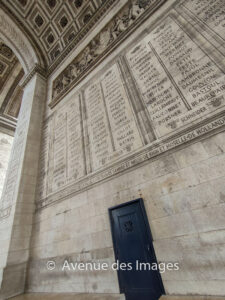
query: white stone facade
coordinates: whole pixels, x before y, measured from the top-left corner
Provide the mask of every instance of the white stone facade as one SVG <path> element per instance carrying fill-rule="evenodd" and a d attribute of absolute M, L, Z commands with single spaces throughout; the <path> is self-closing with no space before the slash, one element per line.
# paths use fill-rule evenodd
<path fill-rule="evenodd" d="M 136 10 L 134 5 L 129 7 L 125 1 L 119 1 L 112 11 L 112 16 L 107 15 L 90 34 L 88 40 L 81 43 L 71 57 L 66 59 L 49 77 L 43 77 L 39 69 L 35 68 L 26 85 L 14 143 L 15 156 L 12 155 L 11 164 L 13 172 L 17 172 L 11 189 L 7 189 L 7 179 L 3 194 L 2 217 L 0 227 L 2 248 L 0 252 L 0 269 L 3 275 L 2 286 L 2 298 L 26 292 L 120 294 L 117 272 L 112 271 L 62 272 L 61 268 L 65 260 L 81 262 L 106 262 L 111 263 L 115 260 L 108 208 L 139 198 L 143 198 L 152 235 L 157 261 L 179 263 L 180 271 L 171 271 L 161 274 L 166 295 L 192 295 L 225 296 L 224 251 L 225 223 L 225 84 L 225 45 L 223 1 L 199 1 L 195 0 L 179 1 L 168 0 L 157 5 Z M 111 51 L 105 42 L 111 29 L 110 20 L 116 20 Z M 100 42 L 93 53 L 86 51 L 90 42 L 95 40 L 95 35 Z M 128 12 L 129 28 L 123 28 L 121 21 Z M 48 261 L 56 262 L 56 268 L 50 271 L 46 267 Z M 75 63 L 81 64 L 84 68 L 75 74 Z M 59 80 L 59 91 L 55 93 L 55 80 Z M 16 149 L 17 142 L 20 146 L 21 153 Z M 14 281 L 10 290 L 7 283 Z M 12 175 L 9 171 L 8 185 Z M 126 37 L 126 30 L 130 30 Z"/>

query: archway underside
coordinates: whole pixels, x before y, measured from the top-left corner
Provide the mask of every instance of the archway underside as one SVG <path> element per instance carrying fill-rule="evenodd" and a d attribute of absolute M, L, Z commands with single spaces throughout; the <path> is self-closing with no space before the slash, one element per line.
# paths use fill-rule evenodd
<path fill-rule="evenodd" d="M 1 131 L 14 131 L 15 129 L 21 103 L 22 99 L 23 91 L 19 84 L 24 76 L 24 71 L 20 63 L 15 55 L 11 49 L 2 42 L 0 42 L 0 125 Z"/>
<path fill-rule="evenodd" d="M 21 29 L 30 40 L 37 53 L 44 67 L 49 68 L 56 67 L 61 60 L 90 32 L 101 17 L 105 16 L 108 10 L 117 0 L 92 0 L 58 1 L 54 0 L 40 1 L 33 0 L 29 1 L 25 0 L 19 0 L 15 1 L 11 0 L 2 0 L 0 6 L 6 13 L 12 17 Z"/>

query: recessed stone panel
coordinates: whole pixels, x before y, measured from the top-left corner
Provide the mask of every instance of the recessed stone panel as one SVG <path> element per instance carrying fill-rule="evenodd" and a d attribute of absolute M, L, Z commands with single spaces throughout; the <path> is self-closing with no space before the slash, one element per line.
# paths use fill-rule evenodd
<path fill-rule="evenodd" d="M 60 194 L 49 195 L 40 201 L 40 208 L 61 197 L 87 189 L 94 184 L 128 169 L 176 147 L 207 134 L 224 126 L 225 85 L 224 62 L 219 49 L 213 46 L 203 33 L 189 23 L 183 14 L 177 14 L 181 3 L 176 2 L 174 6 L 164 13 L 159 20 L 152 24 L 139 34 L 138 38 L 124 42 L 124 46 L 101 68 L 84 84 L 80 83 L 78 91 L 80 98 L 82 126 L 80 128 L 83 139 L 83 145 L 78 151 L 83 151 L 84 167 L 84 172 L 76 178 L 71 177 L 71 181 L 63 180 L 61 185 L 50 182 L 50 193 L 60 189 Z M 135 20 L 148 13 L 148 7 L 136 6 L 133 1 L 131 7 L 125 6 L 114 21 L 108 24 L 96 39 L 92 40 L 87 46 L 53 82 L 53 98 L 57 97 L 65 92 L 69 93 L 73 84 L 82 72 L 92 67 L 92 63 L 103 53 L 108 46 L 108 42 L 122 36 L 126 28 L 121 28 L 126 16 L 131 25 L 135 25 Z M 66 98 L 64 106 L 54 108 L 53 116 L 62 112 L 68 101 Z M 78 161 L 76 156 L 71 152 L 70 160 Z M 61 147 L 65 147 L 65 138 L 62 134 Z M 62 154 L 60 158 L 65 163 L 66 159 Z M 65 179 L 64 166 L 61 175 Z"/>
<path fill-rule="evenodd" d="M 84 176 L 86 171 L 83 145 L 82 124 L 81 106 L 80 101 L 80 95 L 72 97 L 64 107 L 52 117 L 50 117 L 43 127 L 43 136 L 41 157 L 39 175 L 40 179 L 39 190 L 39 196 L 44 197 L 49 193 L 56 191 L 66 185 L 77 180 L 81 177 Z"/>
<path fill-rule="evenodd" d="M 104 73 L 99 80 L 88 86 L 85 91 L 85 95 L 87 110 L 88 129 L 89 131 L 91 152 L 93 169 L 97 169 L 111 162 L 125 154 L 127 154 L 141 147 L 142 143 L 135 120 L 126 91 L 121 81 L 122 80 L 118 66 L 115 64 Z"/>
<path fill-rule="evenodd" d="M 225 88 L 224 81 L 225 77 L 222 69 L 216 65 L 212 58 L 193 40 L 186 29 L 176 20 L 172 16 L 169 16 L 138 44 L 127 53 L 126 57 L 136 84 L 143 101 L 146 106 L 157 133 L 162 136 L 179 128 L 224 106 L 225 102 L 224 94 Z"/>
<path fill-rule="evenodd" d="M 184 7 L 188 12 L 194 16 L 207 27 L 205 28 L 208 29 L 215 33 L 218 36 L 225 42 L 225 29 L 224 31 L 225 24 L 225 14 L 224 1 L 222 0 L 210 0 L 206 1 L 190 0 L 186 0 L 182 2 L 182 7 Z"/>

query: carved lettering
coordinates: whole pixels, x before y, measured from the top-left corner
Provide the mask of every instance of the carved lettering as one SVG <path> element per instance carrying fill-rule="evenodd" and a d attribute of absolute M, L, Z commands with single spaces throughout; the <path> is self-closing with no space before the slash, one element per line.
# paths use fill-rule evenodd
<path fill-rule="evenodd" d="M 184 30 L 179 23 L 177 23 L 170 17 L 168 17 L 137 46 L 130 50 L 127 55 L 127 59 L 143 100 L 149 111 L 150 117 L 154 124 L 156 129 L 160 136 L 164 135 L 220 108 L 224 103 L 225 78 L 224 74 L 216 64 L 212 60 L 189 36 Z"/>
<path fill-rule="evenodd" d="M 225 11 L 224 0 L 184 0 L 183 5 L 187 10 L 193 14 L 202 22 L 206 25 L 219 36 L 224 40 L 225 40 Z"/>
<path fill-rule="evenodd" d="M 88 125 L 90 134 L 91 154 L 92 154 L 93 168 L 96 169 L 124 155 L 141 147 L 142 143 L 135 120 L 133 112 L 125 89 L 122 80 L 118 67 L 115 63 L 111 68 L 107 70 L 100 80 L 93 83 L 85 90 L 85 97 L 87 105 Z"/>
<path fill-rule="evenodd" d="M 103 96 L 102 91 L 101 82 L 97 82 L 90 85 L 85 91 L 85 95 L 87 111 L 88 123 L 88 127 L 90 142 L 93 169 L 97 169 L 103 166 L 108 163 L 109 157 L 113 152 L 114 147 L 112 138 L 111 137 L 110 129 Z"/>
<path fill-rule="evenodd" d="M 49 155 L 49 169 L 48 173 L 49 177 L 48 184 L 48 191 L 51 192 L 55 191 L 69 183 L 77 180 L 85 174 L 85 165 L 83 143 L 82 125 L 82 121 L 80 103 L 80 98 L 81 97 L 77 96 L 72 98 L 54 115 L 53 120 L 54 124 L 52 132 L 53 138 L 50 138 L 49 147 L 51 150 L 52 154 Z"/>

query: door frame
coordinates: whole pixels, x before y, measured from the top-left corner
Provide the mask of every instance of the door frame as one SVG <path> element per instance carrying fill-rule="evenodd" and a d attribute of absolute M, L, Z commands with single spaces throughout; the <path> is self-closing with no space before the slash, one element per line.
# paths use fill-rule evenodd
<path fill-rule="evenodd" d="M 146 212 L 143 198 L 137 198 L 137 199 L 126 202 L 109 208 L 108 209 L 110 220 L 110 226 L 112 237 L 113 242 L 113 246 L 116 262 L 119 258 L 118 251 L 116 247 L 116 239 L 115 234 L 113 228 L 113 220 L 112 211 L 116 209 L 117 209 L 137 203 L 140 205 L 141 210 L 143 217 L 144 222 L 146 227 L 147 237 L 152 244 L 153 250 L 153 258 L 157 264 L 158 264 L 154 249 L 153 240 L 147 215 Z M 117 270 L 117 272 L 119 284 L 120 293 L 124 293 L 124 283 L 123 285 L 121 274 L 119 270 Z M 165 291 L 160 273 L 157 271 L 159 278 L 159 282 L 161 286 L 163 292 L 165 295 Z"/>

